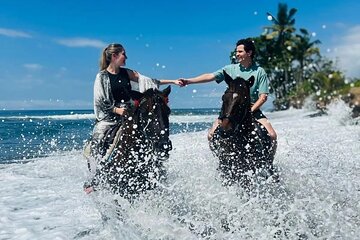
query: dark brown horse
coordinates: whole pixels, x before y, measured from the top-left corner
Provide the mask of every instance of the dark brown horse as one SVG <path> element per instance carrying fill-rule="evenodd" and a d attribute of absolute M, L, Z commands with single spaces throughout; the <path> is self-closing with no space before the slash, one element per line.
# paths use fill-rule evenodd
<path fill-rule="evenodd" d="M 210 141 L 210 148 L 219 159 L 219 170 L 226 184 L 231 184 L 235 182 L 239 182 L 244 186 L 248 186 L 251 180 L 251 175 L 264 170 L 271 175 L 273 174 L 274 144 L 265 128 L 253 118 L 251 110 L 250 89 L 254 82 L 254 76 L 247 80 L 240 78 L 232 79 L 224 70 L 225 80 L 228 85 L 228 87 L 222 97 L 223 102 L 220 115 L 221 123 L 215 131 L 213 138 Z"/>
<path fill-rule="evenodd" d="M 169 157 L 169 151 L 173 148 L 169 139 L 169 119 L 170 109 L 167 104 L 167 99 L 171 90 L 170 86 L 162 91 L 150 89 L 143 93 L 137 93 L 136 108 L 129 109 L 123 121 L 114 134 L 115 136 L 105 155 L 100 163 L 95 176 L 97 183 L 126 198 L 131 199 L 137 196 L 141 193 L 147 190 L 154 189 L 158 183 L 166 178 L 166 172 L 162 163 Z"/>

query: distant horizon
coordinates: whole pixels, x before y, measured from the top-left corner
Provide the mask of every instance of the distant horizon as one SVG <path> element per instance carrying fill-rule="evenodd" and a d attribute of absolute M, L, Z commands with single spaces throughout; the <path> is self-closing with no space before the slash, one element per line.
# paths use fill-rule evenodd
<path fill-rule="evenodd" d="M 0 111 L 93 111 L 93 109 L 1 109 Z M 186 110 L 199 109 L 203 109 L 214 110 L 221 109 L 219 108 L 203 107 L 195 108 L 191 107 L 193 108 L 171 108 L 171 110 Z"/>

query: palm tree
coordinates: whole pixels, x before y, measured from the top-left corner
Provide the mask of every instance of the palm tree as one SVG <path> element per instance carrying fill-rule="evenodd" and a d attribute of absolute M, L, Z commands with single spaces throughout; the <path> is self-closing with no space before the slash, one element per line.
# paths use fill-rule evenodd
<path fill-rule="evenodd" d="M 292 8 L 289 10 L 287 4 L 280 3 L 278 6 L 278 12 L 275 18 L 271 13 L 267 13 L 269 19 L 274 25 L 263 28 L 266 30 L 259 36 L 253 38 L 257 51 L 256 60 L 267 72 L 270 79 L 270 92 L 275 94 L 276 99 L 274 103 L 277 109 L 286 109 L 292 100 L 298 102 L 312 94 L 324 94 L 319 90 L 326 89 L 325 92 L 333 92 L 340 87 L 343 77 L 338 71 L 334 70 L 334 64 L 323 59 L 317 46 L 321 42 L 318 40 L 311 40 L 311 34 L 305 29 L 301 29 L 297 33 L 295 26 L 295 15 L 298 9 Z M 233 51 L 230 55 L 230 61 L 234 62 Z"/>
<path fill-rule="evenodd" d="M 312 64 L 314 61 L 314 57 L 320 57 L 320 51 L 318 47 L 315 46 L 321 43 L 319 40 L 310 41 L 310 36 L 307 30 L 301 28 L 300 31 L 301 34 L 296 34 L 293 38 L 290 44 L 291 44 L 291 49 L 290 51 L 294 61 L 297 61 L 299 65 L 299 81 L 297 82 L 302 83 L 304 80 L 304 66 Z"/>
<path fill-rule="evenodd" d="M 278 8 L 277 18 L 274 17 L 271 13 L 267 13 L 269 20 L 273 22 L 273 25 L 269 27 L 265 27 L 265 31 L 270 32 L 266 35 L 267 39 L 277 39 L 277 42 L 279 47 L 283 47 L 286 40 L 290 39 L 292 33 L 295 32 L 295 20 L 294 16 L 298 9 L 292 8 L 290 10 L 288 14 L 288 9 L 287 4 L 281 3 L 279 3 Z"/>
<path fill-rule="evenodd" d="M 294 26 L 295 22 L 294 16 L 298 9 L 292 8 L 288 11 L 288 7 L 287 4 L 279 3 L 277 17 L 274 17 L 271 13 L 267 13 L 269 20 L 274 24 L 271 26 L 265 27 L 265 37 L 268 42 L 272 47 L 267 47 L 273 51 L 269 53 L 273 55 L 273 66 L 274 66 L 281 71 L 276 71 L 275 78 L 273 79 L 276 83 L 273 84 L 277 87 L 276 92 L 277 92 L 276 97 L 281 99 L 285 97 L 293 85 L 290 79 L 291 72 L 292 58 L 291 54 L 288 50 L 288 48 L 291 44 L 292 35 L 296 30 Z"/>

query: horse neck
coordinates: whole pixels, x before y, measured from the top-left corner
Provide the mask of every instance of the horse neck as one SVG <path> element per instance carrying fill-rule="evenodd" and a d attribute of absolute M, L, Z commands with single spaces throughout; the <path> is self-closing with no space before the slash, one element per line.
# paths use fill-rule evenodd
<path fill-rule="evenodd" d="M 139 112 L 136 108 L 135 110 L 129 112 L 127 116 L 124 119 L 122 126 L 121 125 L 123 133 L 130 136 L 131 135 L 132 135 L 133 130 L 138 129 L 140 121 L 139 120 Z M 135 126 L 136 124 L 136 128 Z"/>
<path fill-rule="evenodd" d="M 253 116 L 252 118 L 250 103 L 249 103 L 244 111 L 245 116 L 244 117 L 241 121 L 237 124 L 236 129 L 237 132 L 242 135 L 251 133 L 254 129 L 255 128 L 253 122 Z"/>

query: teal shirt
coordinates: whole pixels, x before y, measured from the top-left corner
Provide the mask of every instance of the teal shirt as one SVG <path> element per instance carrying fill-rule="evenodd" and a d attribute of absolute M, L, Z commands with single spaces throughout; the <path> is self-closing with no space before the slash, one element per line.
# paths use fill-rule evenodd
<path fill-rule="evenodd" d="M 223 81 L 224 79 L 223 69 L 230 76 L 234 79 L 238 77 L 248 80 L 253 75 L 255 79 L 254 84 L 251 88 L 250 91 L 251 102 L 254 103 L 258 100 L 260 94 L 269 94 L 269 80 L 265 71 L 263 68 L 256 64 L 252 64 L 250 68 L 246 68 L 239 64 L 230 64 L 214 72 L 216 82 L 219 83 Z"/>

